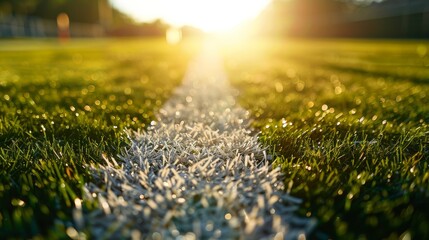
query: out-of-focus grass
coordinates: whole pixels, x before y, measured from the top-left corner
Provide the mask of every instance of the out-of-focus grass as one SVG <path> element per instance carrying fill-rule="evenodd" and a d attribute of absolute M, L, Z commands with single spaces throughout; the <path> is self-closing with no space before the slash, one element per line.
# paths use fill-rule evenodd
<path fill-rule="evenodd" d="M 82 185 L 89 177 L 86 166 L 91 163 L 100 163 L 103 155 L 115 157 L 128 142 L 124 129 L 143 129 L 152 121 L 157 110 L 170 95 L 173 89 L 180 84 L 190 58 L 197 47 L 184 43 L 180 45 L 170 46 L 160 39 L 128 39 L 113 40 L 75 40 L 62 45 L 54 40 L 0 41 L 0 238 L 25 238 L 41 235 L 57 238 L 64 237 L 71 218 L 71 209 L 74 205 L 74 199 L 81 197 Z"/>
<path fill-rule="evenodd" d="M 320 41 L 255 41 L 233 46 L 225 46 L 226 67 L 233 86 L 241 91 L 239 100 L 243 107 L 248 108 L 255 118 L 254 127 L 261 131 L 260 139 L 275 156 L 275 164 L 282 168 L 292 195 L 303 198 L 302 215 L 316 218 L 320 223 L 311 237 L 318 239 L 332 238 L 337 239 L 397 239 L 401 236 L 410 236 L 416 239 L 425 239 L 429 238 L 429 141 L 429 42 L 417 42 L 324 40 Z"/>

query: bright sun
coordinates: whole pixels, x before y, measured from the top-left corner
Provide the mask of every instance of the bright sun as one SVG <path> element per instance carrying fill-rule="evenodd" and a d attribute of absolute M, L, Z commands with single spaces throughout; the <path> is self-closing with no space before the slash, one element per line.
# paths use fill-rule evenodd
<path fill-rule="evenodd" d="M 196 27 L 208 32 L 222 32 L 227 31 L 245 21 L 255 17 L 266 7 L 270 0 L 114 0 L 113 4 L 122 10 L 130 14 L 138 20 L 147 21 L 160 18 L 169 23 L 176 26 L 189 25 Z"/>

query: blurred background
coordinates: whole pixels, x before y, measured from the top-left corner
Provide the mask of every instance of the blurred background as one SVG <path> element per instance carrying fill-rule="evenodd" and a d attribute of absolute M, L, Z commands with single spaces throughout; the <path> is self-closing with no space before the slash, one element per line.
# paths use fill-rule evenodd
<path fill-rule="evenodd" d="M 407 38 L 420 39 L 429 37 L 429 1 L 425 0 L 270 0 L 260 11 L 254 19 L 243 22 L 233 30 L 253 36 L 304 37 L 312 38 L 316 37 L 367 38 Z M 191 24 L 176 26 L 179 24 L 167 20 L 162 17 L 142 21 L 123 6 L 125 1 L 93 0 L 0 0 L 0 38 L 30 37 L 55 37 L 59 35 L 69 37 L 144 36 L 163 36 L 172 25 L 179 28 L 184 36 L 202 34 L 204 29 L 199 29 Z M 214 9 L 215 13 L 220 16 L 230 8 L 226 5 L 221 9 Z M 140 15 L 149 14 L 143 6 Z M 249 5 L 243 2 L 241 9 L 245 10 Z M 163 8 L 176 8 L 166 4 Z M 234 11 L 239 12 L 237 6 Z"/>

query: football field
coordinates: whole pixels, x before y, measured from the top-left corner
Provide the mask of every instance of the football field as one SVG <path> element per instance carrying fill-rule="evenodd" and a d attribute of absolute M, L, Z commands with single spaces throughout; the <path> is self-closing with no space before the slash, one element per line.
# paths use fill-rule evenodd
<path fill-rule="evenodd" d="M 265 232 L 267 237 L 282 237 L 274 233 L 288 230 L 280 228 L 294 218 L 301 219 L 300 229 L 306 229 L 309 238 L 330 239 L 429 238 L 429 130 L 429 42 L 370 40 L 251 40 L 239 43 L 220 43 L 209 48 L 218 56 L 217 61 L 207 60 L 196 61 L 204 44 L 196 41 L 186 41 L 176 45 L 168 45 L 161 39 L 105 39 L 101 40 L 74 40 L 65 44 L 50 40 L 0 41 L 0 235 L 7 237 L 24 238 L 39 236 L 54 238 L 100 237 L 98 228 L 111 236 L 152 237 L 240 237 Z M 237 194 L 237 201 L 219 196 L 219 189 L 232 195 Z M 204 223 L 203 231 L 191 223 L 199 219 Z M 140 218 L 133 218 L 133 211 L 141 205 Z M 253 191 L 245 185 L 257 180 Z M 165 180 L 158 183 L 151 176 L 160 176 Z M 183 207 L 182 211 L 170 211 L 175 205 Z M 175 170 L 182 177 L 168 178 Z M 125 182 L 120 189 L 108 185 Z M 136 208 L 125 208 L 132 200 Z M 208 182 L 203 188 L 195 182 Z M 228 186 L 241 178 L 236 187 Z M 277 208 L 288 214 L 275 213 Z M 276 225 L 277 214 L 282 220 Z M 245 208 L 253 204 L 258 208 Z M 137 224 L 149 227 L 132 227 Z M 231 174 L 219 175 L 230 170 Z M 266 180 L 261 172 L 267 172 Z M 132 179 L 132 173 L 140 176 Z"/>

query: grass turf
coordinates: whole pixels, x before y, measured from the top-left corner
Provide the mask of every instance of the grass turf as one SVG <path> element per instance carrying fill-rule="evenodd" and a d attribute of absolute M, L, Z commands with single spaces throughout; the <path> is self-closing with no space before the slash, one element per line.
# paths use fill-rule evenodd
<path fill-rule="evenodd" d="M 152 121 L 157 110 L 170 95 L 173 89 L 180 84 L 191 56 L 196 48 L 186 43 L 171 47 L 159 39 L 125 39 L 113 40 L 75 40 L 62 45 L 54 40 L 27 40 L 1 41 L 0 50 L 0 218 L 0 238 L 24 238 L 42 236 L 53 238 L 63 238 L 71 218 L 71 209 L 74 205 L 74 199 L 82 196 L 82 184 L 89 179 L 87 164 L 100 163 L 103 155 L 115 157 L 128 142 L 124 129 L 143 129 Z"/>
<path fill-rule="evenodd" d="M 319 225 L 312 237 L 345 239 L 362 237 L 372 239 L 400 237 L 428 238 L 429 212 L 426 203 L 429 197 L 428 134 L 429 109 L 428 105 L 429 63 L 428 42 L 348 41 L 256 41 L 225 48 L 226 65 L 231 82 L 240 92 L 240 103 L 251 111 L 255 119 L 254 128 L 261 130 L 260 139 L 275 156 L 275 162 L 284 170 L 291 193 L 304 199 L 301 214 L 319 219 Z M 62 237 L 69 223 L 74 198 L 80 197 L 82 184 L 89 178 L 85 164 L 100 162 L 102 154 L 115 156 L 127 142 L 123 129 L 145 128 L 153 119 L 154 113 L 180 82 L 193 50 L 183 46 L 168 46 L 157 40 L 99 40 L 73 41 L 65 45 L 50 41 L 23 41 L 2 41 L 0 47 L 0 236 L 5 237 L 22 237 L 39 236 Z"/>
<path fill-rule="evenodd" d="M 260 141 L 267 146 L 275 157 L 275 164 L 281 167 L 286 176 L 286 182 L 292 195 L 303 198 L 304 203 L 300 211 L 302 215 L 316 218 L 320 223 L 310 238 L 321 239 L 396 239 L 400 237 L 429 238 L 429 164 L 429 63 L 429 42 L 334 40 L 306 41 L 302 40 L 256 41 L 224 46 L 227 72 L 234 87 L 240 90 L 239 103 L 250 110 L 255 119 L 253 125 L 260 133 Z"/>

